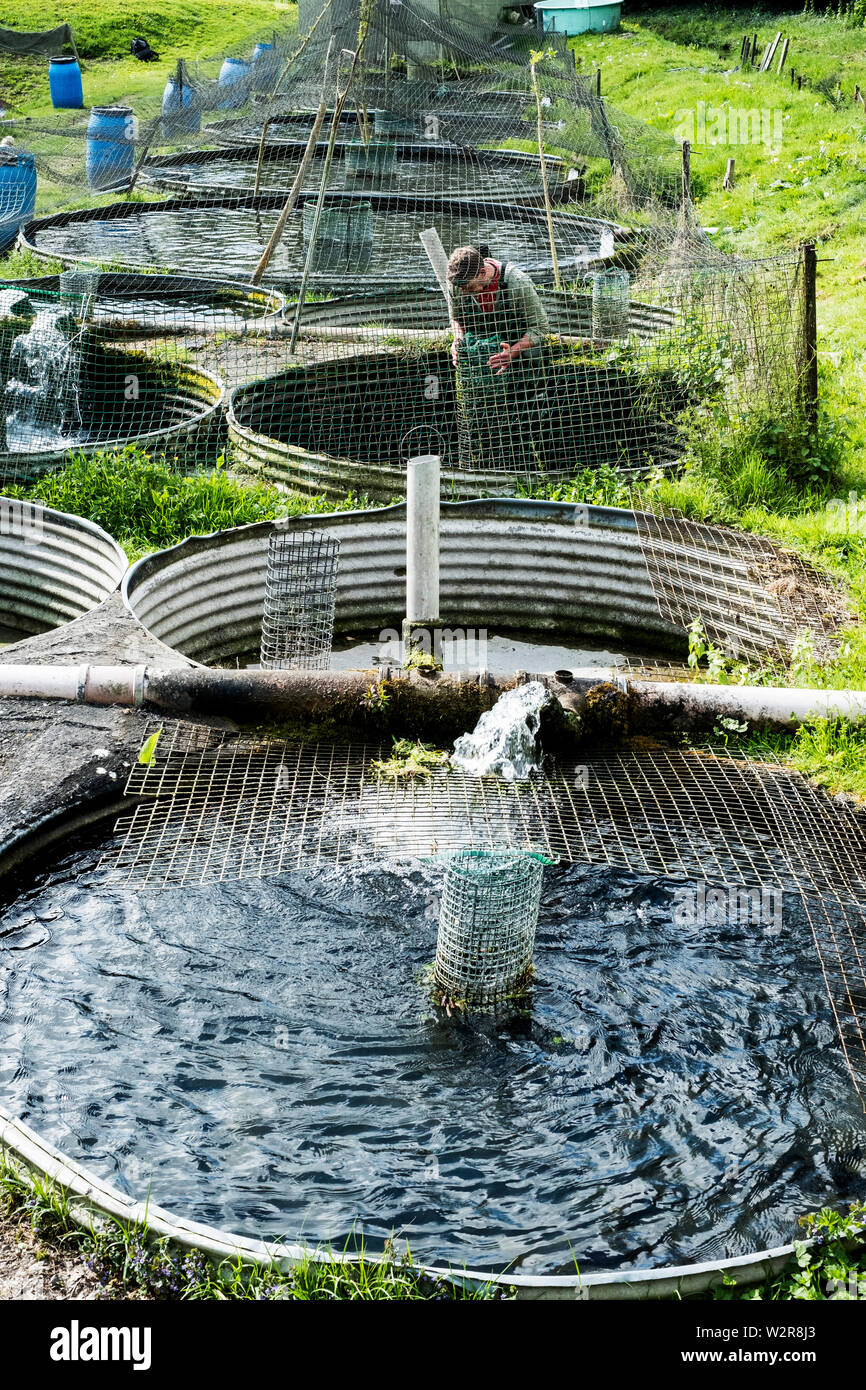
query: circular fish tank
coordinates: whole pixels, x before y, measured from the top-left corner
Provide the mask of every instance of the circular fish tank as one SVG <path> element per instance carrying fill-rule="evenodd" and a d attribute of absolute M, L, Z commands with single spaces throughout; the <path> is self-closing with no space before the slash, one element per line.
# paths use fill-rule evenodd
<path fill-rule="evenodd" d="M 444 494 L 470 497 L 514 492 L 529 477 L 571 477 L 576 470 L 610 464 L 624 470 L 674 463 L 678 455 L 676 417 L 689 401 L 673 374 L 656 376 L 654 391 L 648 391 L 646 376 L 563 348 L 532 379 L 530 397 L 499 396 L 497 379 L 489 372 L 462 398 L 448 351 L 419 351 L 415 342 L 404 349 L 337 357 L 311 366 L 293 368 L 263 380 L 236 387 L 229 398 L 229 437 L 240 466 L 294 490 L 337 498 L 349 491 L 387 502 L 405 491 L 405 463 L 410 454 L 432 450 L 443 459 L 442 481 Z"/>
<path fill-rule="evenodd" d="M 688 916 L 682 903 L 698 900 L 701 886 L 578 864 L 545 868 L 531 995 L 490 1017 L 436 1009 L 421 977 L 434 952 L 442 869 L 434 860 L 299 871 L 271 880 L 133 892 L 100 879 L 99 858 L 114 851 L 110 825 L 92 826 L 4 874 L 0 904 L 0 1018 L 7 1043 L 0 1065 L 0 1106 L 102 1183 L 189 1220 L 268 1242 L 301 1239 L 311 1248 L 382 1250 L 406 1239 L 416 1261 L 527 1277 L 594 1277 L 702 1263 L 709 1267 L 791 1241 L 802 1212 L 864 1196 L 866 1121 L 842 1054 L 807 916 L 795 899 L 781 901 L 763 930 L 712 912 Z"/>
<path fill-rule="evenodd" d="M 37 475 L 64 461 L 70 450 L 85 451 L 130 444 L 188 451 L 203 446 L 210 429 L 219 427 L 223 388 L 219 380 L 180 357 L 166 356 L 160 344 L 152 353 L 140 345 L 124 346 L 122 330 L 115 341 L 108 323 L 103 328 L 92 322 L 89 305 L 94 301 L 89 295 L 50 295 L 18 287 L 0 291 L 0 476 L 16 480 Z M 142 325 L 126 322 L 126 332 L 139 340 L 148 336 Z M 141 299 L 131 300 L 141 314 Z"/>
<path fill-rule="evenodd" d="M 328 184 L 329 190 L 362 194 L 365 188 L 387 187 L 389 192 L 413 196 L 461 197 L 470 200 L 496 198 L 524 201 L 543 198 L 538 157 L 518 151 L 487 151 L 428 142 L 400 142 L 373 136 L 366 143 L 359 137 L 336 141 Z M 253 192 L 259 177 L 259 192 L 290 191 L 306 145 L 268 140 L 263 148 L 260 168 L 258 147 L 246 145 L 203 151 L 188 151 L 147 157 L 140 178 L 154 189 L 187 190 L 197 197 L 209 192 L 221 197 Z M 563 161 L 555 157 L 546 157 L 553 199 L 561 200 L 574 193 L 575 182 L 565 182 Z M 306 192 L 315 194 L 320 186 L 327 142 L 320 142 L 306 178 Z"/>
<path fill-rule="evenodd" d="M 687 656 L 684 631 L 661 616 L 631 513 L 592 507 L 578 520 L 568 504 L 494 500 L 441 505 L 441 615 L 447 626 L 471 636 L 484 630 L 489 648 L 495 638 L 518 653 L 510 668 L 538 669 L 614 661 L 622 651 Z M 126 606 L 148 631 L 168 646 L 198 663 L 231 666 L 257 660 L 261 638 L 271 523 L 257 523 L 182 542 L 144 558 L 131 568 L 121 588 Z M 399 631 L 405 607 L 405 505 L 397 505 L 369 511 L 304 516 L 281 523 L 291 530 L 317 530 L 340 541 L 335 618 L 335 665 L 371 665 L 371 637 L 380 650 L 383 630 Z M 479 664 L 470 648 L 465 665 Z"/>
<path fill-rule="evenodd" d="M 49 307 L 67 302 L 77 308 L 86 298 L 88 322 L 110 330 L 113 337 L 176 333 L 267 331 L 282 315 L 286 299 L 276 290 L 196 277 L 104 271 L 85 271 L 87 288 L 64 291 L 64 282 L 59 274 L 0 283 L 0 291 L 25 292 L 32 303 Z"/>
<path fill-rule="evenodd" d="M 83 616 L 116 590 L 128 564 L 126 555 L 114 539 L 94 523 L 79 517 L 60 513 L 38 503 L 0 497 L 0 648 Z"/>
<path fill-rule="evenodd" d="M 280 194 L 239 194 L 231 199 L 182 197 L 149 204 L 124 202 L 82 211 L 64 212 L 30 222 L 22 233 L 21 244 L 38 255 L 57 258 L 68 264 L 109 262 L 131 268 L 153 266 L 195 276 L 204 270 L 218 278 L 241 280 L 249 277 L 264 251 L 285 200 Z M 344 231 L 322 239 L 344 244 L 344 253 L 327 256 L 310 277 L 310 287 L 369 289 L 370 283 L 436 285 L 435 276 L 418 237 L 434 218 L 444 245 L 486 244 L 497 259 L 515 261 L 542 284 L 554 278 L 546 216 L 543 208 L 455 198 L 410 198 L 365 189 L 363 200 L 352 194 L 327 196 L 325 207 L 328 221 L 363 217 L 363 229 L 349 238 Z M 615 252 L 621 230 L 613 224 L 558 210 L 554 217 L 559 269 L 567 278 L 608 260 Z M 306 196 L 300 199 L 265 274 L 268 283 L 289 286 L 299 283 L 308 251 L 304 232 Z"/>

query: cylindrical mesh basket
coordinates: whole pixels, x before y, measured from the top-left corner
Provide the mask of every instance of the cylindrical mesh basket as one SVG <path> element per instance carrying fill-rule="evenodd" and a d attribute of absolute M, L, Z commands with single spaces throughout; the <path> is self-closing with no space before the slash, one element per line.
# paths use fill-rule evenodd
<path fill-rule="evenodd" d="M 275 532 L 270 536 L 261 644 L 261 665 L 271 669 L 328 669 L 332 647 L 340 541 L 319 532 Z"/>
<path fill-rule="evenodd" d="M 542 885 L 543 863 L 537 858 L 517 851 L 457 851 L 449 860 L 443 887 L 434 971 L 434 986 L 450 999 L 475 1008 L 490 1007 L 522 992 L 530 976 Z"/>

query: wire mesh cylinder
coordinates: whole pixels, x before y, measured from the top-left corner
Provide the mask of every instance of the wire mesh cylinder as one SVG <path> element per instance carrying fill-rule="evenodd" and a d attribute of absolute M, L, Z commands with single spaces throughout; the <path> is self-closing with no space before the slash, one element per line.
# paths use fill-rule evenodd
<path fill-rule="evenodd" d="M 328 669 L 332 647 L 340 542 L 320 532 L 275 532 L 270 536 L 261 644 L 261 665 L 271 669 Z"/>
<path fill-rule="evenodd" d="M 515 851 L 459 851 L 451 858 L 446 872 L 441 903 L 433 984 L 447 997 L 471 1007 L 491 1007 L 520 992 L 529 978 L 540 903 L 543 867 L 541 860 Z"/>
<path fill-rule="evenodd" d="M 608 340 L 628 336 L 630 307 L 630 278 L 627 271 L 613 269 L 603 272 L 599 272 L 592 276 L 592 336 L 594 340 Z"/>

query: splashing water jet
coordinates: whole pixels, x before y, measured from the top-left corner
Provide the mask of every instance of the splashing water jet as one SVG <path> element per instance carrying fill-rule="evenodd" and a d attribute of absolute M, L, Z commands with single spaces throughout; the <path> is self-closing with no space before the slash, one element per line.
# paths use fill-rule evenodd
<path fill-rule="evenodd" d="M 504 693 L 490 710 L 482 714 L 473 732 L 461 735 L 456 741 L 450 761 L 453 766 L 475 776 L 496 775 L 507 781 L 523 780 L 538 769 L 537 737 L 540 727 L 542 709 L 552 701 L 549 693 L 539 681 L 532 681 Z"/>

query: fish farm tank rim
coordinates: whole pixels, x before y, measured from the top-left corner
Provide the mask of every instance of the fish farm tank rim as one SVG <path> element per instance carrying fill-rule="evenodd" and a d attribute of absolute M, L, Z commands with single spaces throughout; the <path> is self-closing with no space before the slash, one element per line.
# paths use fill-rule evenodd
<path fill-rule="evenodd" d="M 441 514 L 479 515 L 483 518 L 485 512 L 496 519 L 539 520 L 574 522 L 579 513 L 589 526 L 607 527 L 637 534 L 636 516 L 649 516 L 632 510 L 598 505 L 515 497 L 505 495 L 440 502 Z M 338 510 L 328 513 L 319 512 L 246 523 L 212 532 L 189 535 L 174 544 L 154 551 L 131 564 L 120 585 L 124 602 L 133 614 L 129 601 L 128 587 L 138 573 L 158 558 L 187 548 L 194 551 L 219 538 L 243 533 L 269 535 L 274 528 L 316 529 L 330 525 L 350 524 L 355 521 L 389 514 L 397 518 L 406 515 L 407 504 L 405 500 L 357 510 Z"/>
<path fill-rule="evenodd" d="M 78 514 L 65 512 L 54 507 L 44 506 L 40 503 L 43 514 L 52 517 L 71 523 L 73 529 L 80 529 L 88 531 L 98 539 L 107 541 L 114 549 L 118 558 L 124 564 L 124 577 L 129 567 L 128 557 L 120 544 L 115 537 L 96 522 L 91 519 Z M 5 496 L 0 485 L 0 503 L 16 501 Z M 123 579 L 119 579 L 115 589 L 119 588 Z"/>
<path fill-rule="evenodd" d="M 168 1238 L 173 1243 L 220 1259 L 241 1257 L 255 1265 L 270 1266 L 298 1261 L 332 1264 L 334 1257 L 315 1247 L 244 1236 L 177 1214 L 152 1202 L 149 1194 L 129 1197 L 26 1124 L 0 1104 L 0 1157 L 13 1156 L 29 1172 L 61 1184 L 70 1194 L 84 1199 L 87 1211 L 131 1223 L 146 1222 L 151 1233 Z M 418 1272 L 475 1284 L 513 1286 L 526 1297 L 559 1298 L 562 1290 L 587 1290 L 587 1298 L 663 1297 L 707 1291 L 725 1277 L 740 1276 L 744 1285 L 756 1283 L 788 1261 L 796 1251 L 792 1243 L 721 1259 L 622 1271 L 610 1270 L 571 1275 L 515 1274 L 488 1272 L 443 1264 L 416 1264 Z M 79 831 L 115 816 L 125 803 L 116 793 L 100 791 L 84 797 L 73 806 L 64 806 L 0 843 L 0 879 L 51 846 Z M 336 1256 L 351 1263 L 360 1256 Z M 83 1211 L 75 1218 L 84 1225 Z"/>
<path fill-rule="evenodd" d="M 145 297 L 148 291 L 155 295 L 171 295 L 176 292 L 179 298 L 213 293 L 254 302 L 263 302 L 264 308 L 260 322 L 264 324 L 278 320 L 283 314 L 286 304 L 286 297 L 277 287 L 256 285 L 235 280 L 222 280 L 214 277 L 179 274 L 149 274 L 139 270 L 102 270 L 97 266 L 81 266 L 83 270 L 92 268 L 99 276 L 98 294 L 105 297 L 134 299 Z M 60 274 L 47 274 L 12 280 L 0 277 L 0 290 L 21 290 L 63 296 Z"/>
<path fill-rule="evenodd" d="M 204 150 L 177 151 L 147 157 L 142 167 L 141 180 L 146 186 L 177 191 L 193 190 L 230 200 L 243 195 L 244 190 L 220 181 L 219 177 L 190 184 L 187 178 L 172 171 L 192 166 L 206 168 L 209 164 L 232 163 L 254 165 L 259 157 L 259 146 L 251 143 Z M 452 143 L 378 140 L 377 144 L 387 146 L 397 159 L 410 160 L 423 158 L 428 162 L 444 164 L 450 159 L 464 161 L 468 177 L 475 168 L 528 173 L 537 169 L 537 157 L 525 151 L 468 149 Z M 545 162 L 552 175 L 550 197 L 554 207 L 578 201 L 579 181 L 562 178 L 567 162 L 559 156 L 546 156 Z M 483 202 L 502 200 L 514 205 L 515 190 L 486 190 L 480 198 L 468 188 L 461 194 L 459 187 L 449 191 L 414 195 L 406 192 L 394 196 L 413 197 L 418 200 L 447 197 Z M 307 142 L 265 142 L 261 155 L 263 166 L 287 162 L 295 150 L 302 156 Z M 544 196 L 540 183 L 538 189 L 522 186 L 517 193 L 517 201 L 528 206 L 543 204 Z M 361 138 L 336 140 L 333 152 L 338 158 L 367 145 Z M 368 197 L 363 180 L 356 190 L 331 190 L 329 197 Z M 291 164 L 287 170 L 285 188 L 278 190 L 284 198 L 289 193 L 295 169 Z M 316 157 L 324 156 L 328 148 L 328 141 L 319 141 L 316 148 Z M 306 197 L 314 196 L 307 190 Z"/>
<path fill-rule="evenodd" d="M 19 231 L 17 246 L 42 260 L 57 261 L 67 267 L 93 267 L 94 255 L 92 249 L 83 255 L 39 244 L 39 232 L 66 227 L 81 227 L 93 222 L 109 224 L 152 215 L 203 213 L 216 217 L 221 211 L 232 213 L 280 212 L 285 204 L 285 192 L 263 193 L 243 192 L 219 198 L 180 196 L 145 202 L 114 202 L 101 207 L 62 211 L 28 221 Z M 534 227 L 545 247 L 540 264 L 530 267 L 537 284 L 544 284 L 554 276 L 547 240 L 547 216 L 543 204 L 510 203 L 498 199 L 476 200 L 463 197 L 419 196 L 365 190 L 360 201 L 369 204 L 376 215 L 436 213 L 457 218 L 464 216 Z M 610 256 L 596 255 L 585 263 L 600 268 L 640 240 L 642 233 L 609 220 L 567 213 L 569 234 L 611 235 L 614 243 Z M 392 274 L 366 272 L 359 276 L 342 276 L 347 287 L 353 283 L 387 285 L 394 283 Z M 324 208 L 331 209 L 359 204 L 359 194 L 334 192 L 325 196 Z M 400 284 L 428 284 L 426 261 L 422 251 L 416 272 L 399 277 Z M 294 267 L 269 276 L 285 286 L 299 281 L 302 271 Z M 295 213 L 302 215 L 306 204 L 313 205 L 318 195 L 313 191 L 305 191 L 298 195 Z M 129 261 L 130 273 L 141 273 L 144 262 Z M 174 266 L 166 268 L 167 273 L 184 274 Z M 216 283 L 222 278 L 212 271 L 208 277 Z M 113 257 L 112 269 L 118 269 L 118 257 Z M 237 284 L 237 272 L 226 278 Z"/>
<path fill-rule="evenodd" d="M 143 430 L 137 433 L 114 435 L 109 438 L 84 439 L 78 442 L 44 450 L 0 452 L 0 481 L 19 481 L 23 478 L 39 476 L 43 472 L 51 470 L 67 461 L 71 453 L 89 456 L 100 451 L 136 445 L 143 447 L 195 435 L 222 414 L 227 389 L 221 378 L 203 368 L 190 363 L 166 364 L 173 369 L 178 383 L 191 382 L 202 391 L 197 399 L 195 411 L 182 421 Z"/>

